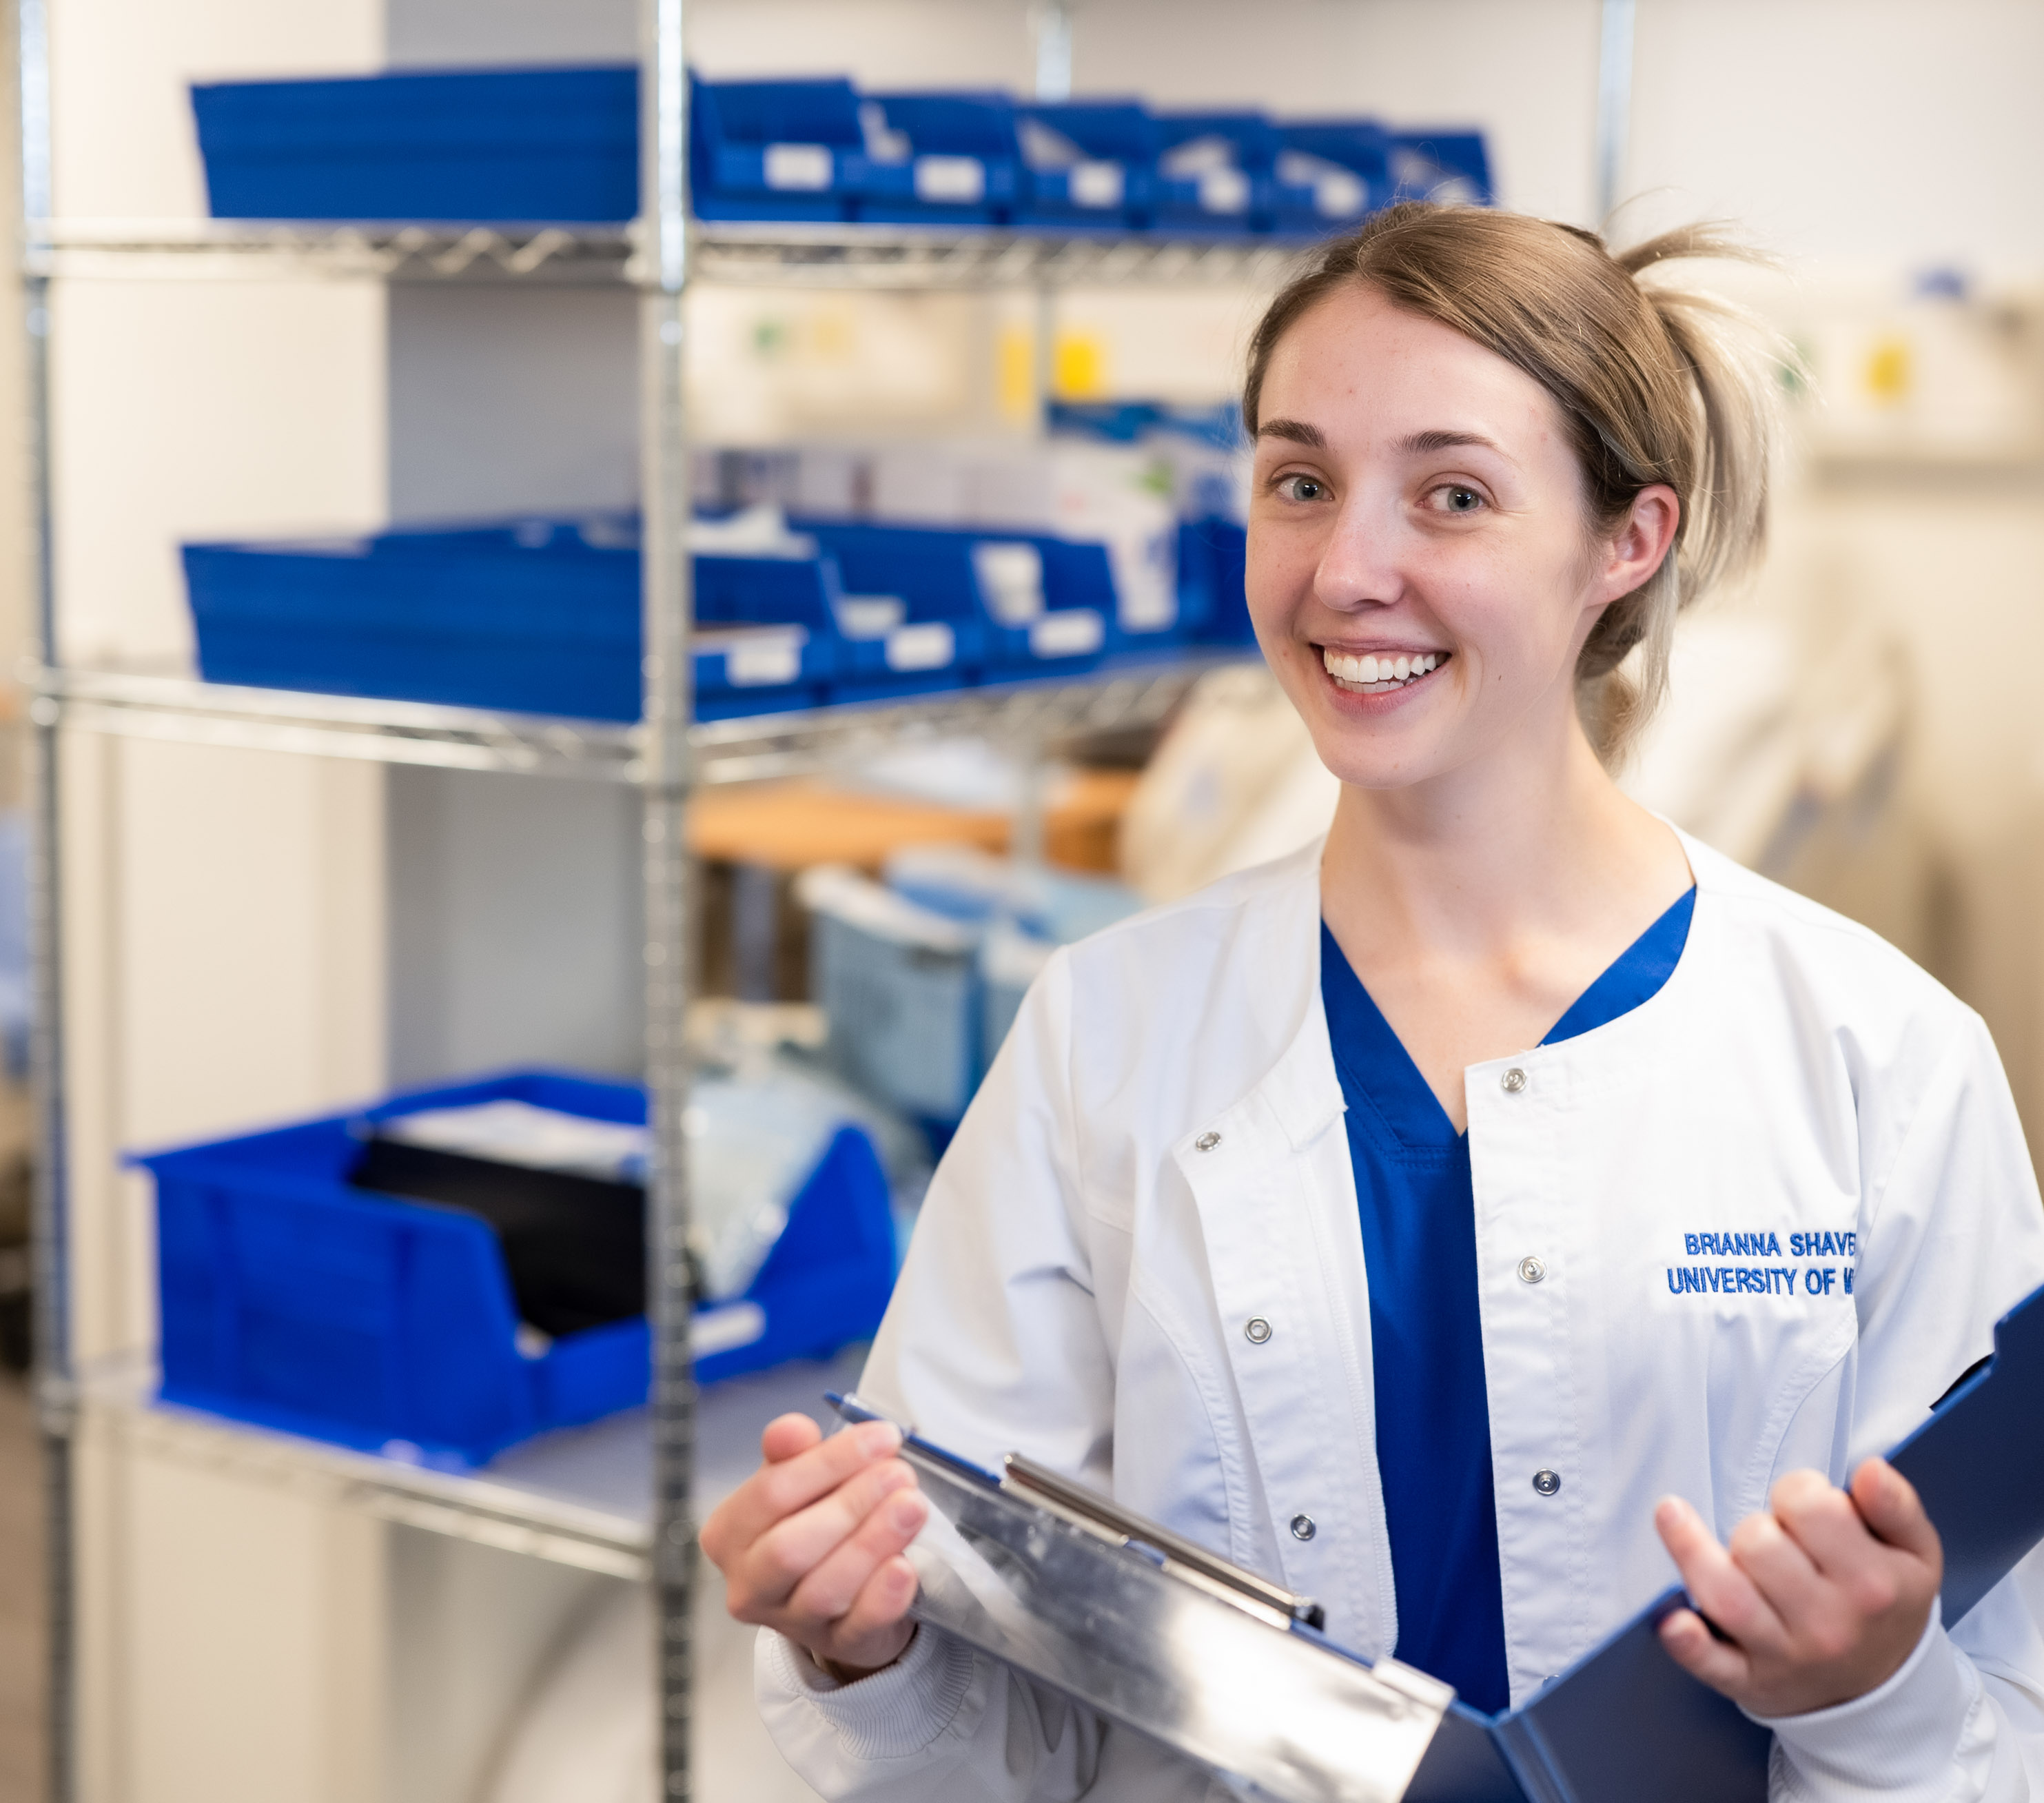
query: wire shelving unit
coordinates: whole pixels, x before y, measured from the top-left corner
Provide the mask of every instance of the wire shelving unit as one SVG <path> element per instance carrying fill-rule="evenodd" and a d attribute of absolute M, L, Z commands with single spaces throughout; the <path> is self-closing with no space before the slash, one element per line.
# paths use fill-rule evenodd
<path fill-rule="evenodd" d="M 52 215 L 47 0 L 18 0 L 29 416 L 36 552 L 37 659 L 25 674 L 35 748 L 35 1050 L 40 1136 L 35 1219 L 38 1409 L 48 1472 L 52 1799 L 76 1796 L 73 1439 L 86 1421 L 193 1463 L 321 1490 L 392 1520 L 657 1586 L 664 1797 L 689 1797 L 697 1401 L 689 1346 L 694 1299 L 686 1251 L 689 1207 L 682 1149 L 690 884 L 684 813 L 693 787 L 812 771 L 912 736 L 970 733 L 1033 747 L 1067 732 L 1154 723 L 1207 671 L 1243 654 L 1211 650 L 1116 660 L 1088 676 L 947 693 L 916 701 L 693 724 L 688 702 L 690 490 L 683 379 L 686 293 L 694 284 L 882 290 L 1025 290 L 1047 298 L 1062 287 L 1275 283 L 1297 248 L 1248 240 L 1179 240 L 883 227 L 696 225 L 687 216 L 682 0 L 642 0 L 642 217 L 628 227 L 461 227 L 58 220 Z M 79 1371 L 71 1358 L 59 838 L 61 736 L 65 729 L 378 762 L 578 778 L 636 788 L 643 805 L 646 1063 L 655 1137 L 648 1213 L 655 1377 L 648 1409 L 506 1455 L 480 1473 L 450 1474 L 156 1405 L 148 1369 L 131 1360 Z M 182 279 L 623 286 L 640 297 L 645 675 L 644 720 L 632 726 L 207 683 L 178 673 L 66 667 L 60 655 L 50 531 L 48 338 L 52 282 Z"/>

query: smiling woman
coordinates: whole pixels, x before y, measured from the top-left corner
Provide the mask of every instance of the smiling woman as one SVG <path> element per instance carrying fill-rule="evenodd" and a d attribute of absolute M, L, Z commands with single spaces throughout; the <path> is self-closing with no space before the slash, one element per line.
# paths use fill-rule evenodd
<path fill-rule="evenodd" d="M 1400 206 L 1327 248 L 1274 304 L 1253 341 L 1243 412 L 1256 440 L 1246 582 L 1260 645 L 1342 789 L 1326 840 L 1061 951 L 1043 971 L 936 1176 L 860 1392 L 884 1413 L 983 1463 L 1013 1448 L 1320 1602 L 1338 1640 L 1420 1667 L 1485 1712 L 1522 1703 L 1681 1574 L 1695 1603 L 1663 1622 L 1669 1653 L 1775 1730 L 1777 1794 L 1800 1798 L 2032 1797 L 2044 1778 L 2044 1640 L 2015 1578 L 1956 1624 L 1938 1617 L 1942 1544 L 1914 1492 L 1880 1457 L 1988 1347 L 1994 1321 L 2044 1280 L 2044 1213 L 1999 1063 L 1979 1019 L 1874 936 L 1741 870 L 1625 798 L 1608 770 L 1663 684 L 1673 613 L 1759 554 L 1777 370 L 1775 348 L 1730 306 L 1662 285 L 1660 265 L 1736 248 L 1700 230 L 1615 255 L 1587 233 L 1491 211 Z M 1197 1798 L 1208 1785 L 1153 1747 L 910 1617 L 921 1574 L 947 1554 L 884 1421 L 827 1440 L 792 1416 L 768 1428 L 763 1466 L 703 1529 L 735 1612 L 759 1624 L 759 1697 L 783 1753 L 828 1798 Z M 1732 1282 L 1678 1281 L 1704 1244 L 1735 1239 L 1808 1254 Z"/>

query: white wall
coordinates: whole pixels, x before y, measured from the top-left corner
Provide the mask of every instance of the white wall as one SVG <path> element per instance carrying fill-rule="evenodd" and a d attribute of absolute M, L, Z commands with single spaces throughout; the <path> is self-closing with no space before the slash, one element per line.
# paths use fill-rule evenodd
<path fill-rule="evenodd" d="M 636 792 L 600 782 L 398 767 L 388 771 L 389 965 L 389 1081 L 399 1086 L 533 1063 L 630 1074 L 643 1069 L 642 919 L 638 853 L 640 808 Z"/>
<path fill-rule="evenodd" d="M 630 61 L 636 56 L 638 19 L 635 0 L 386 0 L 385 52 L 390 67 L 466 67 L 582 61 Z"/>
<path fill-rule="evenodd" d="M 379 66 L 384 50 L 383 17 L 376 0 L 321 0 L 317 4 L 263 0 L 64 0 L 50 8 L 56 210 L 63 217 L 188 219 L 204 212 L 204 187 L 186 87 L 192 81 L 365 72 Z"/>
<path fill-rule="evenodd" d="M 389 517 L 421 521 L 506 513 L 632 508 L 638 500 L 636 297 L 615 290 L 564 288 L 469 290 L 424 286 L 394 288 L 388 296 L 388 368 L 375 371 L 379 390 L 388 383 Z"/>
<path fill-rule="evenodd" d="M 1788 256 L 1897 272 L 1927 262 L 1956 262 L 1992 272 L 2044 269 L 2044 210 L 2034 195 L 2034 171 L 2044 163 L 2044 112 L 2035 99 L 2044 63 L 2044 8 L 2029 0 L 1640 0 L 1633 146 L 1627 187 L 1635 194 L 1667 188 L 1666 207 L 1747 221 Z"/>

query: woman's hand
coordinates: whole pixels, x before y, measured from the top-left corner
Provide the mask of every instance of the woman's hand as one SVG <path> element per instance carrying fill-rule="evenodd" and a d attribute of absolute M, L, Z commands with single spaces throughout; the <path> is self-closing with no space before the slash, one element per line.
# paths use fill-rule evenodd
<path fill-rule="evenodd" d="M 1758 1716 L 1779 1718 L 1849 1702 L 1876 1688 L 1902 1667 L 1921 1637 L 1943 1576 L 1941 1541 L 1911 1486 L 1884 1459 L 1868 1459 L 1855 1472 L 1848 1493 L 1811 1470 L 1791 1472 L 1774 1486 L 1769 1509 L 1746 1518 L 1722 1547 L 1696 1510 L 1681 1498 L 1665 1498 L 1656 1509 L 1656 1525 L 1696 1607 L 1671 1612 L 1659 1629 L 1664 1646 L 1685 1669 Z"/>
<path fill-rule="evenodd" d="M 805 1647 L 831 1674 L 847 1682 L 892 1663 L 904 1652 L 916 1630 L 905 1615 L 918 1587 L 916 1572 L 903 1554 L 928 1516 L 911 1467 L 897 1457 L 901 1436 L 888 1422 L 864 1423 L 827 1438 L 806 1415 L 778 1417 L 762 1433 L 763 1467 L 712 1513 L 699 1536 L 704 1552 L 725 1576 L 728 1610 L 737 1620 L 772 1628 Z"/>

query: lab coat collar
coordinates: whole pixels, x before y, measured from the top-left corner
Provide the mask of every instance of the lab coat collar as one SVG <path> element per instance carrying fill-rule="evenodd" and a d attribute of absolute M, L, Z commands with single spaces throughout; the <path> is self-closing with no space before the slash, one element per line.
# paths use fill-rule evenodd
<path fill-rule="evenodd" d="M 1243 1018 L 1271 1021 L 1281 1045 L 1272 1063 L 1235 1103 L 1188 1131 L 1172 1150 L 1201 1219 L 1218 1314 L 1226 1322 L 1274 1318 L 1279 1331 L 1257 1342 L 1231 1332 L 1224 1336 L 1262 1494 L 1261 1534 L 1234 1548 L 1237 1556 L 1323 1601 L 1349 1643 L 1385 1654 L 1397 1640 L 1396 1612 L 1379 1480 L 1374 1463 L 1374 1401 L 1370 1382 L 1367 1289 L 1347 1141 L 1331 1129 L 1346 1111 L 1321 994 L 1320 882 L 1322 841 L 1257 873 L 1243 921 L 1237 966 Z M 1297 1432 L 1302 1397 L 1320 1397 L 1324 1431 L 1306 1436 Z M 1350 1511 L 1364 1531 L 1351 1534 L 1316 1533 L 1312 1523 Z"/>
<path fill-rule="evenodd" d="M 1256 921 L 1246 937 L 1258 956 L 1247 975 L 1254 994 L 1296 994 L 1297 1025 L 1274 1063 L 1228 1113 L 1233 1115 L 1254 1102 L 1267 1109 L 1294 1151 L 1304 1149 L 1347 1109 L 1333 1056 L 1320 984 L 1321 876 L 1326 835 L 1265 869 L 1270 887 L 1262 902 L 1269 920 Z M 1669 822 L 1666 822 L 1680 841 L 1701 895 L 1753 885 L 1750 873 Z"/>
<path fill-rule="evenodd" d="M 1264 1101 L 1293 1151 L 1303 1150 L 1347 1109 L 1334 1062 L 1320 980 L 1321 911 L 1320 872 L 1324 837 L 1295 859 L 1296 875 L 1278 895 L 1271 932 L 1257 936 L 1271 967 L 1257 971 L 1256 981 L 1297 985 L 1307 976 L 1297 1030 L 1270 1071 L 1251 1092 Z"/>

